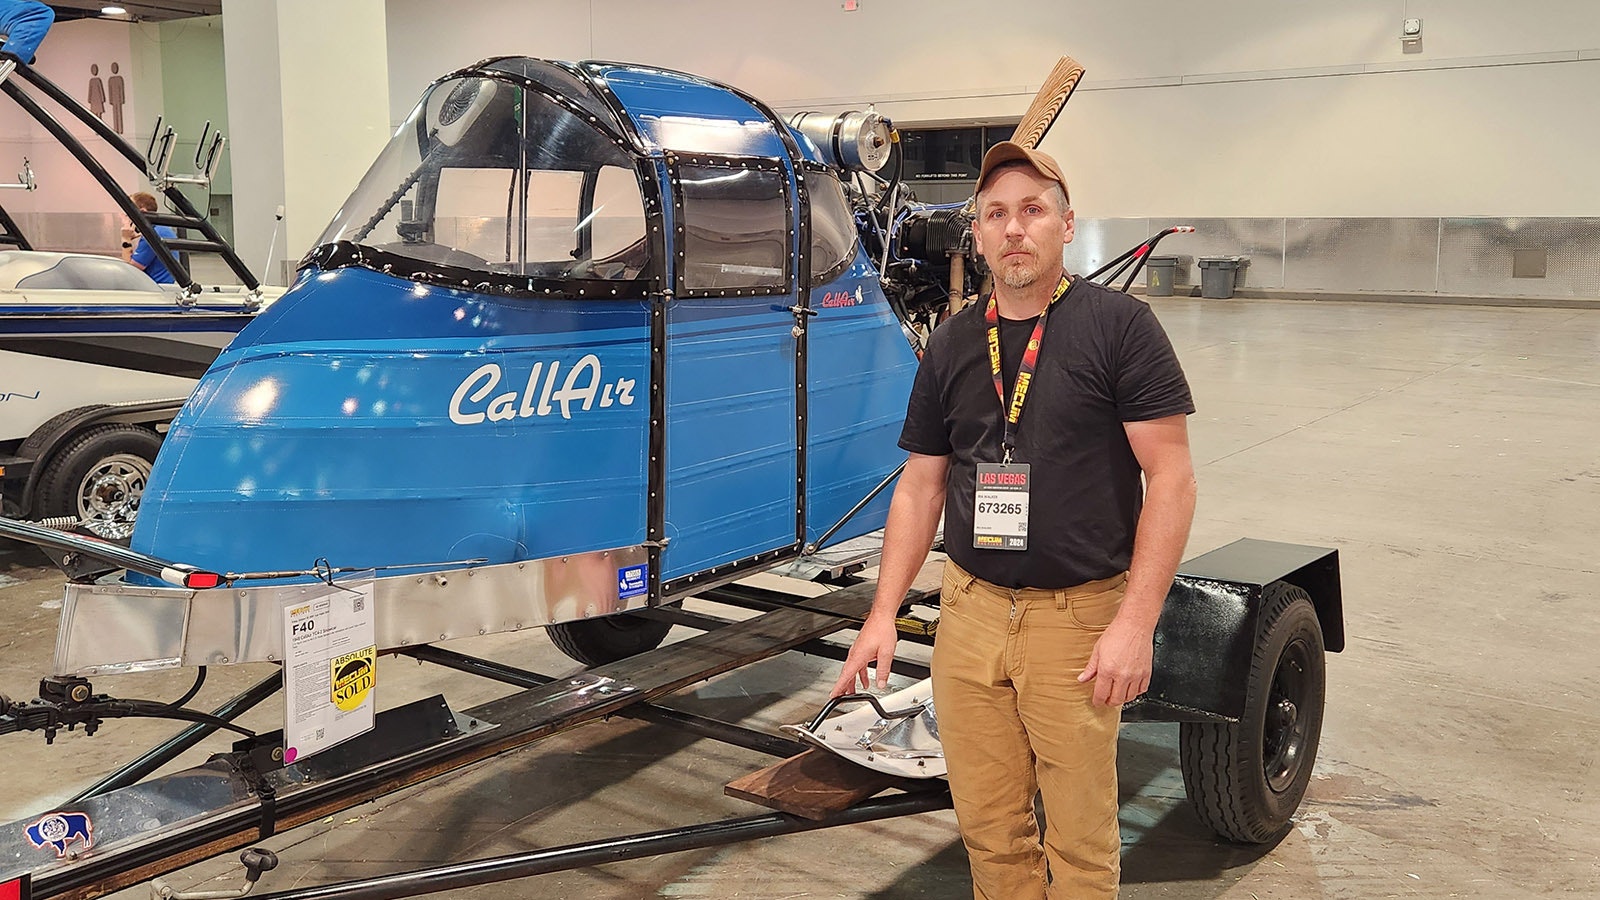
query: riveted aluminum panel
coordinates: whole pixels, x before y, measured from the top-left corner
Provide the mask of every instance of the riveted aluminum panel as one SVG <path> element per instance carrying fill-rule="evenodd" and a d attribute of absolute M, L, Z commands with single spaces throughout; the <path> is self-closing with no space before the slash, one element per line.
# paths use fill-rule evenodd
<path fill-rule="evenodd" d="M 282 659 L 283 604 L 306 594 L 331 590 L 319 582 L 192 591 L 177 588 L 132 586 L 116 581 L 88 585 L 68 584 L 64 601 L 54 669 L 56 674 L 94 675 L 197 665 L 225 665 Z M 622 597 L 620 570 L 646 566 L 649 552 L 642 545 L 531 561 L 381 578 L 374 581 L 376 635 L 380 651 L 469 636 L 512 631 L 639 608 L 648 604 L 645 593 Z"/>
<path fill-rule="evenodd" d="M 1435 218 L 1292 218 L 1285 221 L 1284 289 L 1326 292 L 1430 292 L 1435 290 L 1439 220 Z"/>
<path fill-rule="evenodd" d="M 1449 294 L 1491 296 L 1600 297 L 1600 218 L 1447 218 L 1440 221 L 1438 292 Z M 1514 250 L 1539 249 L 1546 250 L 1546 274 L 1544 278 L 1513 278 Z"/>

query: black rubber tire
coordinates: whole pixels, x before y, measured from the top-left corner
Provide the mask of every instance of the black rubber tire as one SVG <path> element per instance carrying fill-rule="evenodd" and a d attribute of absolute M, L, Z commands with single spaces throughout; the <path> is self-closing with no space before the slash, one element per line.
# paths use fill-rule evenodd
<path fill-rule="evenodd" d="M 613 662 L 654 649 L 662 643 L 672 626 L 669 622 L 623 613 L 548 625 L 545 629 L 555 646 L 572 659 L 586 666 L 595 666 Z"/>
<path fill-rule="evenodd" d="M 119 495 L 107 499 L 126 513 L 107 523 L 121 530 L 104 536 L 125 538 L 135 516 L 149 470 L 163 441 L 154 431 L 132 425 L 112 423 L 91 427 L 76 435 L 50 458 L 38 481 L 36 510 L 41 517 L 82 517 L 93 523 L 96 517 L 81 514 L 93 511 L 81 508 L 80 501 L 88 487 L 88 479 L 117 457 L 131 457 L 140 462 L 141 476 L 117 480 Z"/>
<path fill-rule="evenodd" d="M 1222 838 L 1244 843 L 1264 843 L 1280 838 L 1303 799 L 1314 766 L 1323 718 L 1326 675 L 1323 636 L 1313 601 L 1303 589 L 1277 581 L 1263 588 L 1262 611 L 1249 679 L 1244 714 L 1239 723 L 1184 723 L 1180 725 L 1180 764 L 1188 798 L 1199 819 Z"/>

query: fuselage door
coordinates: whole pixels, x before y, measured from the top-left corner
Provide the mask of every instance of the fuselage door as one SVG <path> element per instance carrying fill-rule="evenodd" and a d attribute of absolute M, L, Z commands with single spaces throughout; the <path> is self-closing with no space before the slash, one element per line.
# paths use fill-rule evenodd
<path fill-rule="evenodd" d="M 672 593 L 692 584 L 796 551 L 799 541 L 797 371 L 795 221 L 795 189 L 789 164 L 780 158 L 669 154 L 673 221 L 674 293 L 666 313 L 665 424 L 665 549 L 661 557 L 664 592 Z"/>

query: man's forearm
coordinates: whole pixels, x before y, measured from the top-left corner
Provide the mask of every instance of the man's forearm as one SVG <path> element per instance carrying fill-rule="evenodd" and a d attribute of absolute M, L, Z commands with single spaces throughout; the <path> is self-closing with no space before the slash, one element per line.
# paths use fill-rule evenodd
<path fill-rule="evenodd" d="M 1155 627 L 1186 545 L 1195 512 L 1197 490 L 1192 471 L 1182 471 L 1152 478 L 1147 485 L 1145 501 L 1138 523 L 1128 583 L 1121 613 L 1151 630 Z"/>
<path fill-rule="evenodd" d="M 876 617 L 896 615 L 917 574 L 925 561 L 934 539 L 944 504 L 944 492 L 942 484 L 936 489 L 919 489 L 902 482 L 896 489 L 892 498 L 885 531 L 885 542 L 879 569 L 879 578 L 871 614 Z"/>

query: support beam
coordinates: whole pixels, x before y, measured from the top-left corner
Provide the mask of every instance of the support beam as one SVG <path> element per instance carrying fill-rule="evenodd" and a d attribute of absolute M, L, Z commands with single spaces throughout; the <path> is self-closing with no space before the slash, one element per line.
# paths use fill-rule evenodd
<path fill-rule="evenodd" d="M 285 261 L 289 268 L 306 253 L 390 138 L 386 6 L 383 0 L 274 0 L 225 0 L 222 4 L 230 118 L 236 248 L 251 268 L 260 270 L 266 284 L 284 284 Z M 274 216 L 280 204 L 286 212 L 280 228 Z"/>

